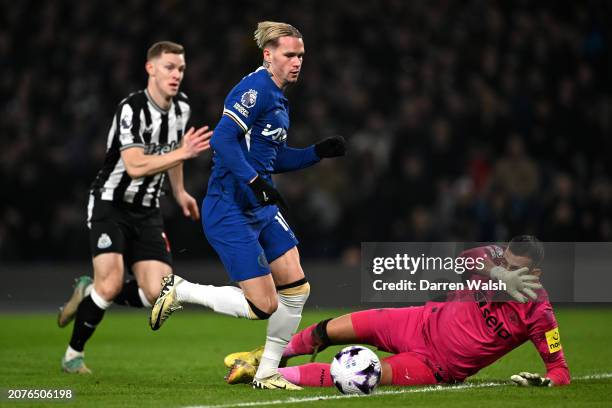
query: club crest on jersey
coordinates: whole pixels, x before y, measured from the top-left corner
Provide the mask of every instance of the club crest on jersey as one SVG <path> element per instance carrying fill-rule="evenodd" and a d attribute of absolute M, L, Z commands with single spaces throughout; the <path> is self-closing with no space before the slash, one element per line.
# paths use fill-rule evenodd
<path fill-rule="evenodd" d="M 268 263 L 265 255 L 262 251 L 262 253 L 260 253 L 257 259 L 258 263 L 260 267 L 267 267 L 268 265 Z"/>
<path fill-rule="evenodd" d="M 247 108 L 252 108 L 256 103 L 257 95 L 257 91 L 253 89 L 250 89 L 242 95 L 240 101 L 243 106 Z"/>
<path fill-rule="evenodd" d="M 109 248 L 112 244 L 111 238 L 110 238 L 108 234 L 104 233 L 102 233 L 99 238 L 97 243 L 97 247 L 100 249 L 104 249 Z"/>

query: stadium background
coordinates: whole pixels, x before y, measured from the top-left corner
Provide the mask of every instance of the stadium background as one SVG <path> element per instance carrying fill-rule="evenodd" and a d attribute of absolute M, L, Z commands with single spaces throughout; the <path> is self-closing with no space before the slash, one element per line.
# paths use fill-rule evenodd
<path fill-rule="evenodd" d="M 241 321 L 198 311 L 178 313 L 166 330 L 151 333 L 146 324 L 146 313 L 113 307 L 88 347 L 88 362 L 96 374 L 91 379 L 60 374 L 59 359 L 69 333 L 56 328 L 54 310 L 67 297 L 73 277 L 91 272 L 85 216 L 88 187 L 103 160 L 106 136 L 115 107 L 128 93 L 145 87 L 144 57 L 149 44 L 166 38 L 186 45 L 188 70 L 182 89 L 189 95 L 194 112 L 191 123 L 216 125 L 226 92 L 245 74 L 257 67 L 262 57 L 251 39 L 257 20 L 289 21 L 303 32 L 307 51 L 300 83 L 288 92 L 292 112 L 289 144 L 302 147 L 330 135 L 341 134 L 350 141 L 349 155 L 342 159 L 325 161 L 312 169 L 277 179 L 292 209 L 285 215 L 302 241 L 300 249 L 313 291 L 302 324 L 308 325 L 340 312 L 327 307 L 366 307 L 359 294 L 359 242 L 364 241 L 502 241 L 521 233 L 533 233 L 547 241 L 612 241 L 612 194 L 610 153 L 612 122 L 611 44 L 612 3 L 605 1 L 401 1 L 224 1 L 65 1 L 0 0 L 0 278 L 0 363 L 0 395 L 9 387 L 71 388 L 77 392 L 73 405 L 109 407 L 260 403 L 282 397 L 279 393 L 255 394 L 247 387 L 226 387 L 220 360 L 226 353 L 260 344 L 266 323 Z M 574 380 L 573 386 L 552 390 L 522 390 L 504 385 L 509 375 L 524 370 L 539 371 L 543 364 L 529 343 L 485 369 L 465 385 L 474 389 L 399 390 L 371 399 L 345 401 L 344 406 L 476 406 L 585 406 L 608 406 L 612 355 L 609 305 L 581 307 L 555 304 L 565 350 Z M 197 225 L 183 219 L 169 196 L 162 205 L 179 272 L 197 282 L 227 284 L 227 277 Z M 210 153 L 187 163 L 187 189 L 201 201 L 210 170 Z M 335 390 L 310 389 L 295 398 L 338 398 Z M 319 361 L 331 361 L 333 348 L 319 356 Z"/>
<path fill-rule="evenodd" d="M 149 44 L 166 38 L 185 44 L 188 69 L 181 89 L 189 95 L 193 109 L 192 124 L 217 124 L 226 92 L 245 74 L 256 68 L 262 58 L 251 37 L 257 21 L 267 19 L 291 22 L 303 32 L 307 52 L 299 84 L 288 91 L 292 113 L 289 144 L 302 147 L 330 135 L 341 134 L 349 140 L 349 154 L 343 159 L 326 161 L 301 173 L 279 176 L 277 180 L 292 209 L 286 215 L 301 241 L 300 249 L 305 263 L 346 271 L 337 277 L 346 285 L 356 278 L 360 241 L 502 241 L 521 233 L 532 233 L 546 241 L 610 241 L 612 233 L 612 199 L 611 164 L 612 98 L 610 37 L 610 2 L 450 1 L 408 2 L 398 1 L 202 2 L 129 0 L 120 2 L 88 1 L 2 2 L 0 37 L 1 152 L 0 257 L 3 271 L 16 271 L 8 284 L 17 291 L 21 280 L 35 280 L 41 288 L 65 284 L 68 275 L 89 272 L 88 236 L 84 221 L 88 188 L 103 160 L 106 137 L 113 112 L 122 97 L 145 86 L 144 57 Z M 177 262 L 187 262 L 197 281 L 221 282 L 225 279 L 216 256 L 201 234 L 201 226 L 182 217 L 169 194 L 162 205 Z M 186 164 L 187 190 L 201 201 L 210 171 L 210 152 Z M 19 295 L 3 296 L 3 304 L 10 305 Z"/>

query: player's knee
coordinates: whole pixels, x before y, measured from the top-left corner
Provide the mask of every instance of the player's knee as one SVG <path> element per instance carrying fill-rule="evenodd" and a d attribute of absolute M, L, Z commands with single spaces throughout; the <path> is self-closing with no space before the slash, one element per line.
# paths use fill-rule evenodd
<path fill-rule="evenodd" d="M 310 286 L 305 277 L 299 280 L 290 284 L 277 287 L 280 302 L 289 307 L 296 308 L 301 308 L 306 302 L 309 296 L 310 292 Z"/>
<path fill-rule="evenodd" d="M 265 320 L 269 319 L 272 314 L 277 310 L 278 306 L 278 298 L 275 296 L 268 296 L 262 299 L 258 299 L 257 303 L 250 301 L 248 298 L 246 299 L 249 306 L 249 319 L 254 320 Z"/>
<path fill-rule="evenodd" d="M 96 292 L 100 297 L 106 301 L 111 301 L 120 293 L 122 286 L 122 282 L 119 280 L 114 280 L 108 279 L 94 285 L 94 287 Z"/>
<path fill-rule="evenodd" d="M 138 288 L 142 290 L 142 292 L 150 304 L 154 304 L 156 301 L 160 293 L 160 288 L 157 286 L 147 285 L 144 287 L 140 288 Z"/>

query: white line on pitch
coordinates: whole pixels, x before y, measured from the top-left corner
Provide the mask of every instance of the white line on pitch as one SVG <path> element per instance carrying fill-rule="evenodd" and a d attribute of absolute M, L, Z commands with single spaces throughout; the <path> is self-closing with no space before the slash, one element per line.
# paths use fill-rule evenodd
<path fill-rule="evenodd" d="M 287 404 L 295 404 L 319 401 L 333 400 L 355 398 L 370 398 L 385 395 L 393 395 L 415 393 L 450 391 L 459 391 L 469 389 L 496 387 L 508 385 L 510 383 L 489 382 L 488 383 L 455 385 L 447 386 L 441 385 L 418 388 L 410 388 L 398 390 L 378 391 L 374 394 L 370 396 L 352 395 L 326 395 L 300 398 L 298 397 L 292 397 L 280 400 L 259 401 L 253 402 L 240 402 L 216 405 L 207 405 L 189 406 L 184 408 L 227 408 L 250 407 Z M 577 381 L 612 378 L 612 373 L 600 373 L 572 378 L 572 381 Z"/>

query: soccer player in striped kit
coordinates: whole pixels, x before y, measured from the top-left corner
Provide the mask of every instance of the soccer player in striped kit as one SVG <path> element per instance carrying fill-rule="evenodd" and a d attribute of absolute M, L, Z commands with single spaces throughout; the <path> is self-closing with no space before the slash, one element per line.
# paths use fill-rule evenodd
<path fill-rule="evenodd" d="M 470 291 L 459 291 L 451 293 L 447 302 L 429 302 L 419 307 L 375 309 L 356 312 L 315 324 L 294 335 L 284 353 L 283 358 L 314 354 L 330 345 L 360 343 L 374 346 L 393 355 L 383 359 L 381 384 L 406 386 L 461 382 L 502 357 L 528 340 L 535 346 L 546 367 L 546 376 L 528 372 L 521 372 L 511 376 L 511 380 L 521 386 L 556 386 L 570 384 L 570 375 L 561 344 L 558 325 L 546 291 L 529 276 L 539 276 L 542 272 L 539 266 L 544 256 L 543 246 L 535 237 L 525 235 L 514 238 L 505 249 L 497 245 L 474 248 L 463 252 L 460 257 L 485 259 L 485 268 L 480 271 L 472 270 L 469 279 L 500 280 L 506 284 L 506 291 L 513 296 L 501 301 L 494 292 Z M 294 383 L 303 386 L 334 386 L 327 363 L 311 363 L 303 365 L 278 369 L 283 376 Z M 261 357 L 261 349 L 250 352 L 235 353 L 227 356 L 224 363 L 231 368 L 227 378 L 230 383 L 248 382 L 252 378 Z"/>
<path fill-rule="evenodd" d="M 72 373 L 91 373 L 84 362 L 84 346 L 102 319 L 105 311 L 116 298 L 121 298 L 121 303 L 150 307 L 158 296 L 161 279 L 172 272 L 172 257 L 159 206 L 159 198 L 166 173 L 170 180 L 174 197 L 185 215 L 197 221 L 200 217 L 196 200 L 185 191 L 183 180 L 183 161 L 197 156 L 208 149 L 212 133 L 207 126 L 185 132 L 190 113 L 187 97 L 178 91 L 186 68 L 183 46 L 172 42 L 164 41 L 153 44 L 148 51 L 145 67 L 148 74 L 147 88 L 131 94 L 119 104 L 108 135 L 105 162 L 91 186 L 87 220 L 93 262 L 94 278 L 82 277 L 78 279 L 73 295 L 58 315 L 58 323 L 62 328 L 75 318 L 72 336 L 61 363 L 64 371 Z M 124 263 L 130 268 L 136 279 L 124 284 Z"/>
<path fill-rule="evenodd" d="M 251 382 L 255 388 L 296 390 L 301 388 L 289 382 L 278 373 L 278 365 L 286 345 L 299 324 L 303 307 L 309 295 L 309 286 L 301 266 L 296 237 L 279 209 L 285 207 L 282 197 L 273 185 L 272 174 L 298 170 L 312 165 L 324 158 L 340 156 L 345 153 L 345 142 L 341 136 L 331 137 L 303 149 L 289 148 L 286 143 L 289 126 L 289 103 L 284 94 L 285 89 L 298 80 L 305 51 L 301 33 L 290 24 L 275 22 L 260 22 L 255 33 L 255 39 L 263 55 L 263 65 L 242 79 L 230 92 L 225 100 L 222 118 L 215 129 L 212 139 L 214 165 L 202 209 L 204 230 L 208 240 L 220 257 L 229 275 L 240 287 L 218 287 L 194 284 L 174 275 L 167 278 L 161 294 L 152 310 L 151 326 L 155 331 L 183 303 L 201 304 L 221 313 L 236 317 L 268 320 L 266 343 L 258 370 Z"/>

